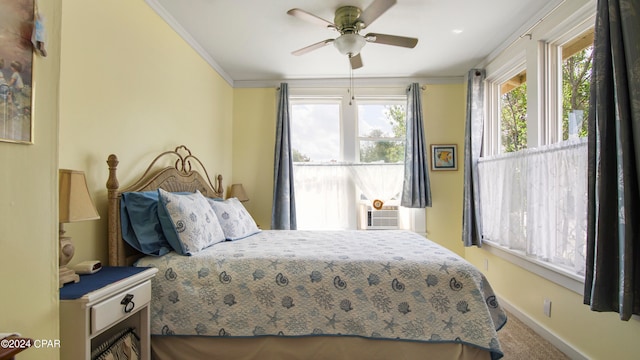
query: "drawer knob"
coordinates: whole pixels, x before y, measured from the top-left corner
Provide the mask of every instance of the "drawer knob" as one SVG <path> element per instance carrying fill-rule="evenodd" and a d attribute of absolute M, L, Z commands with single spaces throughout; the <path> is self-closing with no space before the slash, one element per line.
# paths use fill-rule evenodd
<path fill-rule="evenodd" d="M 133 294 L 128 294 L 122 299 L 121 304 L 124 305 L 124 312 L 127 313 L 131 312 L 134 308 L 135 307 L 135 303 L 131 300 L 135 297 L 134 296 Z"/>

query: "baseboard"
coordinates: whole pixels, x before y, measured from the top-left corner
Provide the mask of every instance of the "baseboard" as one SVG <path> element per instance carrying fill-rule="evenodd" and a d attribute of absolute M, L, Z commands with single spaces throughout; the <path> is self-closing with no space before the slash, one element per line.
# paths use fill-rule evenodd
<path fill-rule="evenodd" d="M 552 332 L 541 325 L 533 319 L 505 300 L 500 297 L 499 302 L 502 307 L 513 315 L 539 335 L 548 341 L 570 358 L 576 360 L 588 360 L 589 358 L 576 349 Z"/>

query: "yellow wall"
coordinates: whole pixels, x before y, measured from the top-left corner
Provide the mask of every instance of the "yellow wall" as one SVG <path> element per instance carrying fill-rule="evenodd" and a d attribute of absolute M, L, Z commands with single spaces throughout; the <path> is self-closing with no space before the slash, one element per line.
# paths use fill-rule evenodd
<path fill-rule="evenodd" d="M 242 183 L 250 200 L 244 204 L 262 230 L 270 228 L 272 203 L 273 173 L 275 138 L 277 92 L 275 88 L 257 88 L 255 89 L 235 89 L 233 105 L 233 145 L 232 149 L 233 177 L 227 184 Z"/>
<path fill-rule="evenodd" d="M 16 332 L 35 339 L 59 339 L 58 314 L 57 255 L 58 251 L 57 230 L 57 178 L 58 146 L 58 96 L 60 53 L 61 0 L 40 1 L 40 10 L 46 21 L 48 40 L 46 44 L 48 55 L 45 59 L 39 56 L 34 57 L 33 78 L 33 99 L 34 145 L 0 143 L 0 162 L 2 166 L 0 179 L 0 332 Z M 32 348 L 20 353 L 18 359 L 58 359 L 58 348 Z"/>
<path fill-rule="evenodd" d="M 464 146 L 465 104 L 465 86 L 461 84 L 448 84 L 446 85 L 427 85 L 423 93 L 423 111 L 425 134 L 427 145 L 426 151 L 430 154 L 430 144 L 456 144 L 458 152 L 458 171 L 430 171 L 430 180 L 432 199 L 432 207 L 426 209 L 426 216 L 427 238 L 444 246 L 464 257 L 461 232 L 462 224 L 462 198 L 463 172 L 462 163 Z"/>
<path fill-rule="evenodd" d="M 111 152 L 119 156 L 119 177 L 121 186 L 128 186 L 135 180 L 129 173 L 139 175 L 157 154 L 184 144 L 206 165 L 212 179 L 219 173 L 226 179 L 232 178 L 232 160 L 231 155 L 233 89 L 143 1 L 116 0 L 112 1 L 66 1 L 63 9 L 60 114 L 60 167 L 85 171 L 89 188 L 101 216 L 100 220 L 64 225 L 76 246 L 76 254 L 71 263 L 94 259 L 107 262 L 107 223 L 105 182 L 108 174 L 106 159 Z"/>

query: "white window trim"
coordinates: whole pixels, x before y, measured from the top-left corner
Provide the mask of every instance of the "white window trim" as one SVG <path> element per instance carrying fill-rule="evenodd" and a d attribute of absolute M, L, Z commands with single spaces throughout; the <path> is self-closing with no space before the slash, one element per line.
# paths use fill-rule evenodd
<path fill-rule="evenodd" d="M 500 55 L 495 52 L 488 57 L 488 61 L 477 67 L 485 67 L 487 73 L 485 94 L 486 116 L 483 139 L 483 156 L 498 154 L 501 150 L 499 103 L 492 100 L 499 98 L 500 91 L 499 85 L 526 68 L 528 79 L 535 79 L 537 85 L 528 87 L 527 101 L 528 105 L 528 117 L 536 116 L 539 120 L 528 124 L 528 129 L 541 123 L 545 126 L 554 127 L 553 132 L 549 127 L 539 135 L 538 128 L 534 129 L 536 139 L 529 144 L 533 147 L 556 142 L 562 138 L 561 122 L 558 117 L 563 107 L 559 99 L 562 83 L 557 81 L 559 68 L 561 64 L 559 47 L 595 25 L 596 0 L 588 0 L 584 3 L 576 4 L 563 0 L 556 3 L 553 9 L 554 14 L 546 16 L 510 43 L 503 45 Z M 490 241 L 483 241 L 488 252 L 581 295 L 584 293 L 584 278 L 561 268 L 499 245 Z M 544 104 L 544 93 L 555 94 L 553 99 Z M 541 58 L 546 60 L 541 63 Z M 528 52 L 534 52 L 527 56 Z"/>
<path fill-rule="evenodd" d="M 357 125 L 358 121 L 357 116 L 357 105 L 360 100 L 365 103 L 368 101 L 372 102 L 384 100 L 398 101 L 402 100 L 406 101 L 406 87 L 387 87 L 365 88 L 355 88 L 354 93 L 355 102 L 351 102 L 351 95 L 348 89 L 329 87 L 327 88 L 294 88 L 290 89 L 290 104 L 299 103 L 322 103 L 325 101 L 340 101 L 340 117 L 341 135 L 340 144 L 342 161 L 348 163 L 356 163 L 359 158 L 359 139 Z M 353 112 L 344 110 L 354 108 Z"/>
<path fill-rule="evenodd" d="M 550 104 L 548 108 L 549 110 L 547 114 L 551 128 L 547 135 L 547 144 L 554 143 L 562 141 L 563 133 L 562 125 L 563 105 L 560 95 L 562 94 L 562 65 L 563 65 L 561 48 L 578 36 L 594 28 L 595 22 L 595 13 L 585 19 L 576 23 L 575 19 L 572 23 L 573 26 L 571 30 L 565 32 L 546 43 L 549 55 L 545 64 L 547 76 L 546 79 L 547 83 L 546 90 L 549 95 Z"/>
<path fill-rule="evenodd" d="M 304 87 L 290 88 L 289 93 L 290 105 L 308 103 L 340 103 L 341 150 L 342 161 L 346 163 L 357 163 L 360 139 L 371 140 L 359 137 L 358 128 L 357 107 L 358 103 L 379 103 L 383 101 L 400 104 L 406 104 L 406 86 L 382 86 L 376 87 L 355 88 L 354 94 L 355 101 L 350 106 L 351 95 L 345 88 L 329 87 L 316 88 Z M 426 237 L 426 219 L 424 209 L 417 209 L 401 208 L 402 222 L 412 230 Z M 359 194 L 355 194 L 355 183 L 350 191 L 354 192 L 354 206 L 359 203 Z M 398 200 L 389 203 L 389 205 L 400 205 Z M 381 140 L 396 140 L 396 138 L 381 138 Z M 354 111 L 343 111 L 352 107 Z M 348 141 L 349 137 L 353 141 Z"/>
<path fill-rule="evenodd" d="M 514 56 L 510 61 L 495 69 L 492 76 L 488 76 L 486 80 L 486 89 L 485 104 L 488 111 L 486 120 L 484 126 L 484 148 L 482 156 L 494 155 L 501 153 L 502 146 L 500 101 L 500 85 L 526 69 L 526 61 L 525 52 L 523 51 Z M 498 99 L 497 102 L 492 100 Z"/>
<path fill-rule="evenodd" d="M 354 111 L 355 115 L 354 123 L 356 127 L 355 130 L 356 137 L 355 138 L 355 156 L 354 162 L 359 163 L 361 162 L 355 159 L 360 159 L 360 141 L 404 141 L 406 138 L 386 137 L 372 137 L 360 136 L 358 127 L 359 121 L 359 115 L 357 105 L 378 104 L 385 102 L 394 105 L 406 105 L 406 95 L 372 96 L 359 96 L 355 96 L 356 104 L 355 102 L 356 107 Z"/>
<path fill-rule="evenodd" d="M 484 239 L 483 244 L 488 252 L 508 261 L 525 269 L 550 281 L 582 295 L 584 291 L 584 278 L 567 271 L 562 268 L 546 262 L 541 261 L 530 256 L 526 256 L 523 252 L 516 251 Z"/>
<path fill-rule="evenodd" d="M 290 96 L 289 107 L 290 114 L 292 111 L 291 106 L 298 104 L 327 104 L 331 105 L 338 104 L 340 105 L 339 112 L 340 112 L 339 116 L 340 138 L 340 157 L 342 162 L 349 161 L 345 158 L 345 154 L 348 153 L 349 149 L 345 149 L 345 143 L 344 132 L 342 131 L 344 116 L 342 109 L 346 100 L 342 97 L 333 95 L 329 95 L 321 94 L 323 95 L 311 96 L 301 96 L 303 95 L 295 96 Z"/>

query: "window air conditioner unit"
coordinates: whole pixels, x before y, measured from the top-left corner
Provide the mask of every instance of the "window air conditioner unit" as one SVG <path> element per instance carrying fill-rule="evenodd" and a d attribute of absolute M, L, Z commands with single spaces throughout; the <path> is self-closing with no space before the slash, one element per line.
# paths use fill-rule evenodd
<path fill-rule="evenodd" d="M 398 206 L 384 206 L 379 210 L 374 209 L 370 206 L 366 204 L 360 204 L 360 229 L 367 230 L 397 229 L 399 229 L 399 211 Z"/>

